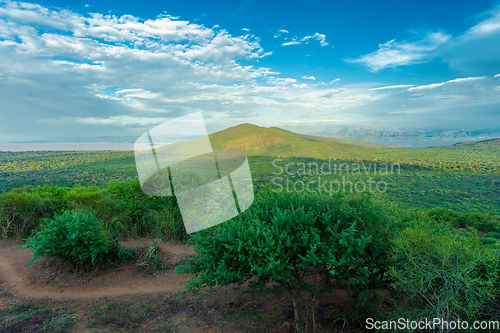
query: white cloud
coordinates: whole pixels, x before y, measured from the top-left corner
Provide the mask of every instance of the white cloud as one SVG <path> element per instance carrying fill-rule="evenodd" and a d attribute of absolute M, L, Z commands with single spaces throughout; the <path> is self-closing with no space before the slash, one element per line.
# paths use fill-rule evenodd
<path fill-rule="evenodd" d="M 466 78 L 459 78 L 443 82 L 431 84 L 412 87 L 407 90 L 410 91 L 414 91 L 432 89 L 446 85 L 452 83 L 457 83 L 473 81 L 485 79 L 485 77 L 468 77 Z"/>
<path fill-rule="evenodd" d="M 290 32 L 284 29 L 280 29 L 274 34 L 274 38 L 277 38 L 283 35 L 283 34 L 287 34 Z"/>
<path fill-rule="evenodd" d="M 355 59 L 346 59 L 347 62 L 363 64 L 374 72 L 388 68 L 392 68 L 400 66 L 424 63 L 434 59 L 439 59 L 448 64 L 450 68 L 458 72 L 462 75 L 482 75 L 491 76 L 500 69 L 500 34 L 500 5 L 492 10 L 486 12 L 481 15 L 484 19 L 462 33 L 452 36 L 439 32 L 431 33 L 419 40 L 413 41 L 400 41 L 392 40 L 379 46 L 378 50 Z"/>
<path fill-rule="evenodd" d="M 54 136 L 62 137 L 102 135 L 104 124 L 106 135 L 118 134 L 113 128 L 127 128 L 134 133 L 139 133 L 144 127 L 162 120 L 195 111 L 216 112 L 229 112 L 231 117 L 250 115 L 261 105 L 276 105 L 269 95 L 294 84 L 296 79 L 279 78 L 279 73 L 258 65 L 257 60 L 272 53 L 263 50 L 257 37 L 250 34 L 234 36 L 216 27 L 209 28 L 169 16 L 143 20 L 129 15 L 119 17 L 97 13 L 85 15 L 66 10 L 18 2 L 3 2 L 0 12 L 0 71 L 2 110 L 7 115 L 0 124 L 0 140 L 26 140 Z M 283 82 L 284 86 L 271 84 L 263 85 L 256 83 L 266 81 L 270 75 Z M 236 81 L 238 88 L 231 88 Z"/>
<path fill-rule="evenodd" d="M 74 117 L 78 122 L 83 124 L 100 125 L 108 125 L 123 126 L 138 125 L 142 126 L 157 125 L 162 123 L 168 120 L 170 118 L 160 118 L 142 117 L 120 116 L 111 116 L 113 117 L 106 118 L 88 117 L 84 118 L 80 117 Z"/>
<path fill-rule="evenodd" d="M 123 90 L 119 90 L 115 93 L 125 95 L 129 98 L 153 99 L 155 99 L 160 98 L 160 94 L 141 89 L 121 89 Z"/>
<path fill-rule="evenodd" d="M 500 73 L 493 76 L 496 77 L 494 78 L 500 77 Z"/>
<path fill-rule="evenodd" d="M 301 78 L 303 79 L 310 80 L 315 80 L 317 79 L 313 76 L 305 75 Z"/>
<path fill-rule="evenodd" d="M 284 46 L 297 45 L 304 44 L 308 44 L 312 41 L 317 41 L 322 47 L 330 45 L 326 42 L 326 35 L 317 32 L 313 35 L 308 35 L 301 38 L 299 38 L 296 36 L 292 38 L 286 37 L 288 38 L 285 38 L 281 45 Z M 281 36 L 281 33 L 277 33 L 273 38 L 277 38 Z M 288 33 L 288 31 L 285 32 Z"/>
<path fill-rule="evenodd" d="M 298 45 L 300 44 L 300 41 L 292 40 L 294 41 L 284 42 L 283 41 L 282 46 Z"/>
<path fill-rule="evenodd" d="M 465 35 L 468 37 L 473 37 L 489 35 L 500 31 L 500 6 L 494 10 L 492 16 L 480 22 L 468 30 Z"/>
<path fill-rule="evenodd" d="M 344 120 L 326 119 L 321 119 L 319 120 L 297 120 L 283 121 L 283 123 L 304 124 L 321 123 L 341 123 L 345 122 Z"/>
<path fill-rule="evenodd" d="M 372 91 L 383 90 L 393 89 L 406 88 L 411 87 L 414 85 L 401 84 L 399 85 L 392 85 L 379 87 L 368 89 Z"/>
<path fill-rule="evenodd" d="M 398 42 L 394 40 L 379 45 L 379 49 L 376 51 L 353 60 L 347 60 L 348 62 L 355 63 L 360 63 L 368 67 L 371 71 L 376 72 L 387 68 L 391 68 L 404 65 L 408 65 L 420 63 L 428 60 L 429 54 L 440 46 L 448 41 L 451 36 L 439 32 L 429 34 L 424 38 L 414 42 Z"/>
<path fill-rule="evenodd" d="M 9 1 L 0 11 L 0 99 L 1 103 L 0 141 L 44 139 L 53 137 L 139 135 L 148 127 L 191 112 L 203 110 L 209 130 L 219 130 L 245 121 L 271 127 L 279 122 L 306 119 L 320 119 L 309 126 L 330 126 L 336 120 L 348 123 L 380 123 L 391 112 L 401 111 L 400 116 L 416 114 L 421 110 L 429 110 L 440 116 L 451 110 L 467 115 L 473 109 L 489 123 L 496 123 L 492 103 L 498 105 L 498 83 L 492 77 L 498 70 L 473 84 L 451 84 L 444 89 L 427 89 L 425 95 L 417 92 L 362 83 L 348 85 L 340 84 L 340 78 L 327 82 L 310 81 L 308 85 L 269 68 L 259 67 L 259 59 L 270 54 L 260 47 L 259 38 L 249 33 L 236 37 L 216 26 L 210 28 L 168 16 L 145 20 L 128 15 L 119 17 L 99 14 L 83 15 L 70 11 Z M 426 42 L 401 43 L 391 42 L 386 48 L 411 54 L 427 54 L 433 46 L 430 36 Z M 327 42 L 320 33 L 300 38 L 291 36 L 282 42 L 315 43 Z M 393 121 L 413 123 L 428 121 L 437 124 L 440 119 L 399 118 Z M 298 129 L 309 124 L 288 122 L 288 126 Z M 312 76 L 304 75 L 301 80 L 312 80 Z M 385 62 L 384 68 L 397 65 Z"/>
<path fill-rule="evenodd" d="M 303 37 L 300 41 L 302 42 L 309 43 L 309 41 L 313 39 L 317 40 L 320 44 L 322 46 L 326 46 L 330 45 L 326 42 L 326 35 L 316 32 L 315 34 L 311 36 L 307 36 Z"/>

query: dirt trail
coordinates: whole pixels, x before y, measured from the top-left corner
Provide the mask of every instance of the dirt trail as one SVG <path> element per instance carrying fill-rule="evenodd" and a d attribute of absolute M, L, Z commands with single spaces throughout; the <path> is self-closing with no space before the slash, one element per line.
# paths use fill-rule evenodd
<path fill-rule="evenodd" d="M 134 271 L 135 263 L 133 262 L 123 264 L 111 270 L 83 278 L 79 278 L 70 273 L 35 263 L 30 267 L 25 264 L 33 258 L 32 250 L 28 249 L 13 249 L 14 246 L 21 245 L 21 242 L 0 242 L 0 279 L 4 280 L 9 290 L 15 295 L 35 299 L 51 299 L 62 300 L 95 298 L 128 295 L 158 293 L 177 293 L 181 291 L 185 281 L 191 276 L 187 275 L 178 275 L 175 271 L 173 264 L 176 260 L 193 254 L 193 248 L 185 245 L 165 243 L 161 245 L 161 249 L 171 269 L 163 272 L 161 276 L 150 277 L 140 272 Z M 125 243 L 124 247 L 131 247 L 131 243 Z"/>

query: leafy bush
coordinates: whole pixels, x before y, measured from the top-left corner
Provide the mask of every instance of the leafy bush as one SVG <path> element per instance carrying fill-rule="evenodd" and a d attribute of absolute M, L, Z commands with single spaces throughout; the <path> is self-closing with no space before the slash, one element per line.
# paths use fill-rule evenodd
<path fill-rule="evenodd" d="M 435 208 L 428 211 L 428 214 L 430 218 L 437 222 L 448 224 L 448 225 L 453 226 L 459 216 L 459 214 L 454 211 L 450 209 L 442 208 L 438 207 L 440 208 Z"/>
<path fill-rule="evenodd" d="M 152 274 L 162 270 L 166 267 L 165 260 L 159 248 L 160 242 L 156 240 L 148 245 L 142 252 L 136 264 L 136 268 L 148 274 Z"/>
<path fill-rule="evenodd" d="M 142 191 L 138 180 L 130 180 L 123 182 L 113 182 L 109 183 L 107 189 L 112 195 L 117 204 L 120 215 L 121 222 L 125 229 L 126 234 L 132 237 L 155 237 L 167 240 L 178 240 L 183 241 L 188 238 L 175 197 L 154 197 L 146 195 Z"/>
<path fill-rule="evenodd" d="M 147 237 L 184 241 L 188 239 L 175 197 L 154 197 L 144 194 L 141 189 L 138 180 L 129 180 L 129 181 L 109 183 L 105 189 L 94 186 L 85 187 L 77 185 L 72 188 L 49 185 L 38 187 L 25 186 L 21 189 L 14 189 L 7 193 L 0 194 L 0 238 L 25 238 L 30 236 L 35 229 L 39 229 L 45 218 L 51 219 L 67 210 L 82 210 L 95 212 L 95 216 L 103 221 L 102 227 L 111 238 L 130 237 L 136 238 Z"/>
<path fill-rule="evenodd" d="M 479 241 L 479 237 L 472 235 L 462 235 L 455 233 L 439 234 L 420 229 L 408 228 L 402 232 L 400 236 L 395 239 L 393 253 L 395 263 L 390 270 L 396 286 L 407 292 L 411 299 L 419 301 L 422 306 L 423 315 L 436 318 L 442 318 L 449 321 L 459 318 L 463 320 L 471 320 L 479 318 L 483 312 L 484 308 L 498 293 L 495 289 L 495 282 L 498 278 L 498 271 L 496 267 L 496 256 L 493 250 L 483 246 Z"/>
<path fill-rule="evenodd" d="M 478 230 L 485 232 L 500 232 L 500 216 L 487 213 L 482 213 L 478 211 L 471 211 L 458 217 L 456 221 L 456 226 L 464 228 L 465 227 L 472 227 Z"/>
<path fill-rule="evenodd" d="M 16 189 L 10 192 L 0 195 L 0 237 L 6 238 L 11 237 L 20 238 L 29 236 L 33 230 L 38 227 L 41 222 L 44 218 L 53 217 L 55 208 L 49 194 L 43 193 L 38 193 L 29 186 L 27 186 L 22 189 Z"/>
<path fill-rule="evenodd" d="M 284 195 L 267 194 L 259 197 L 250 209 L 231 221 L 210 229 L 201 231 L 191 236 L 195 244 L 196 255 L 189 259 L 185 265 L 178 267 L 178 273 L 192 273 L 196 276 L 187 282 L 186 291 L 197 292 L 203 288 L 217 285 L 240 284 L 248 281 L 249 287 L 258 292 L 280 289 L 284 289 L 290 294 L 294 307 L 296 331 L 306 331 L 311 320 L 313 328 L 316 332 L 315 310 L 319 296 L 329 290 L 335 282 L 346 284 L 357 297 L 383 281 L 388 257 L 389 241 L 382 241 L 388 237 L 389 221 L 381 209 L 368 198 L 333 198 L 320 196 L 288 194 Z M 309 294 L 310 301 L 302 303 L 306 307 L 305 326 L 300 326 L 300 302 L 303 293 Z M 269 283 L 273 283 L 273 287 L 269 290 Z"/>
<path fill-rule="evenodd" d="M 53 219 L 47 219 L 39 232 L 27 240 L 26 246 L 30 248 L 34 249 L 34 256 L 29 264 L 40 257 L 45 256 L 57 259 L 69 265 L 78 270 L 86 270 L 90 268 L 95 268 L 100 264 L 106 262 L 113 264 L 118 262 L 125 261 L 133 255 L 132 251 L 122 249 L 120 245 L 109 238 L 101 227 L 102 222 L 95 217 L 94 213 L 88 213 L 81 210 L 75 212 L 67 211 Z"/>

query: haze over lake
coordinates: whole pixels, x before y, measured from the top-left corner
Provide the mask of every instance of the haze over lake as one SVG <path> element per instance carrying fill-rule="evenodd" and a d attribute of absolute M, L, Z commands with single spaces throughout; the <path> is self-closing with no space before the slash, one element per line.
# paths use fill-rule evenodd
<path fill-rule="evenodd" d="M 104 142 L 100 143 L 99 142 L 95 143 L 22 143 L 0 144 L 0 151 L 17 151 L 15 152 L 24 151 L 84 151 L 107 150 L 117 150 L 122 151 L 133 150 L 133 143 L 108 143 Z"/>

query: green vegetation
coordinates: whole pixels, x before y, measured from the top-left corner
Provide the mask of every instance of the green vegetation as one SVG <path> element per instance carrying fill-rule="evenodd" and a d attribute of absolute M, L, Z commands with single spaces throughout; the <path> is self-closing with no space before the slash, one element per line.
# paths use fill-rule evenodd
<path fill-rule="evenodd" d="M 422 310 L 418 313 L 419 317 L 442 318 L 447 321 L 459 318 L 463 320 L 474 320 L 482 316 L 486 306 L 499 296 L 498 289 L 499 274 L 497 253 L 500 249 L 497 243 L 497 250 L 482 245 L 477 236 L 451 233 L 446 229 L 437 234 L 424 229 L 407 228 L 394 241 L 393 255 L 395 263 L 391 268 L 391 274 L 394 279 L 396 286 L 405 291 L 410 299 L 424 305 Z"/>
<path fill-rule="evenodd" d="M 0 152 L 0 191 L 8 191 L 14 188 L 21 188 L 27 185 L 36 186 L 42 186 L 48 184 L 60 186 L 73 186 L 77 184 L 88 185 L 100 184 L 112 181 L 124 181 L 137 177 L 133 152 L 129 151 L 50 151 L 42 152 Z"/>
<path fill-rule="evenodd" d="M 492 242 L 482 242 L 478 232 L 485 230 L 497 230 L 500 226 L 499 216 L 476 213 L 460 214 L 446 209 L 422 210 L 403 210 L 392 205 L 386 205 L 366 196 L 330 196 L 320 195 L 274 194 L 269 192 L 260 196 L 249 210 L 231 221 L 193 235 L 196 255 L 178 268 L 178 272 L 196 274 L 186 285 L 186 291 L 196 292 L 219 285 L 240 285 L 246 282 L 256 293 L 288 291 L 294 306 L 296 332 L 317 332 L 316 311 L 318 300 L 324 292 L 329 292 L 336 286 L 349 288 L 353 302 L 342 318 L 355 327 L 363 327 L 366 318 L 438 318 L 448 321 L 459 319 L 471 321 L 496 318 L 500 296 L 498 285 L 500 271 L 499 262 L 500 246 L 499 233 L 489 233 Z M 382 308 L 379 290 L 388 289 L 403 296 L 411 302 L 403 308 L 396 304 L 392 313 Z"/>
<path fill-rule="evenodd" d="M 83 211 L 74 211 L 76 212 L 65 211 L 62 215 L 58 215 L 53 219 L 49 219 L 42 225 L 41 230 L 27 240 L 26 247 L 34 249 L 34 257 L 30 263 L 41 257 L 47 257 L 57 259 L 76 270 L 84 270 L 90 267 L 95 268 L 104 262 L 112 264 L 128 260 L 133 255 L 133 251 L 122 249 L 118 243 L 107 236 L 101 226 L 102 222 L 94 217 L 94 213 L 86 213 Z"/>
<path fill-rule="evenodd" d="M 25 238 L 31 236 L 33 230 L 40 228 L 46 218 L 52 219 L 67 210 L 71 211 L 82 210 L 95 213 L 95 217 L 102 221 L 101 227 L 110 238 L 125 237 L 140 238 L 144 237 L 185 240 L 186 236 L 181 217 L 174 197 L 153 197 L 145 195 L 140 188 L 138 180 L 129 180 L 129 181 L 109 183 L 104 187 L 89 186 L 59 187 L 51 185 L 36 187 L 27 186 L 21 189 L 16 189 L 0 195 L 0 231 L 4 237 L 17 238 Z"/>
<path fill-rule="evenodd" d="M 117 244 L 120 240 L 145 238 L 156 239 L 141 252 L 136 268 L 150 274 L 163 269 L 165 262 L 159 249 L 159 240 L 192 241 L 197 254 L 179 266 L 178 272 L 195 274 L 186 287 L 186 291 L 198 292 L 207 287 L 246 283 L 256 293 L 287 291 L 294 306 L 294 324 L 297 332 L 323 329 L 317 318 L 320 297 L 342 287 L 351 297 L 341 316 L 331 314 L 333 326 L 343 323 L 353 328 L 363 327 L 365 318 L 428 318 L 480 320 L 499 320 L 500 284 L 500 140 L 430 148 L 376 148 L 343 140 L 300 135 L 276 128 L 263 128 L 246 124 L 210 135 L 214 148 L 240 149 L 248 155 L 256 194 L 254 204 L 240 216 L 218 226 L 187 236 L 175 197 L 154 197 L 143 194 L 136 176 L 132 152 L 54 152 L 0 153 L 0 189 L 5 190 L 0 196 L 0 237 L 5 238 L 28 238 L 27 246 L 34 248 L 34 259 L 44 255 L 57 258 L 72 267 L 91 269 L 104 262 L 118 263 L 131 255 Z M 107 324 L 111 319 L 121 323 L 123 317 L 145 320 L 145 316 L 127 312 L 111 303 L 91 309 L 97 326 Z M 359 182 L 387 184 L 383 191 L 328 191 L 317 186 L 322 181 L 332 185 L 345 180 L 353 185 Z M 331 161 L 346 168 L 340 173 L 305 172 L 300 166 L 321 165 Z M 392 173 L 363 168 L 397 164 Z M 249 309 L 240 316 L 263 317 L 258 309 Z M 165 331 L 175 327 L 166 322 Z M 312 192 L 303 185 L 312 183 Z M 272 325 L 271 316 L 265 322 Z"/>
<path fill-rule="evenodd" d="M 474 172 L 500 174 L 500 139 L 496 139 L 474 143 L 428 148 L 373 148 L 369 143 L 365 145 L 361 143 L 353 144 L 345 140 L 298 134 L 274 127 L 266 128 L 248 124 L 243 124 L 212 134 L 210 140 L 215 148 L 238 149 L 250 156 L 266 156 L 274 158 L 312 158 L 321 160 L 336 159 L 340 161 L 348 161 L 361 162 L 376 161 L 380 163 L 398 163 L 402 165 L 417 167 L 424 169 L 434 170 Z"/>
<path fill-rule="evenodd" d="M 265 128 L 247 124 L 243 124 L 212 134 L 210 138 L 214 148 L 240 149 L 248 155 L 255 188 L 259 190 L 273 185 L 272 180 L 277 169 L 271 164 L 275 158 L 283 159 L 282 166 L 289 162 L 322 164 L 331 160 L 334 164 L 356 163 L 368 166 L 375 163 L 399 164 L 398 172 L 385 175 L 371 171 L 367 173 L 349 174 L 348 179 L 354 181 L 370 179 L 387 182 L 387 190 L 382 193 L 372 193 L 380 200 L 397 203 L 406 207 L 433 208 L 437 206 L 464 213 L 474 208 L 482 212 L 500 213 L 500 139 L 430 148 L 374 148 L 367 144 L 339 139 L 302 135 L 276 128 Z M 66 187 L 95 185 L 102 189 L 109 183 L 137 178 L 133 152 L 113 151 L 94 152 L 0 152 L 0 192 L 30 185 L 34 187 L 48 184 Z M 317 173 L 306 176 L 286 176 L 292 181 L 307 181 L 318 177 Z M 329 181 L 340 177 L 331 175 L 322 178 Z"/>

